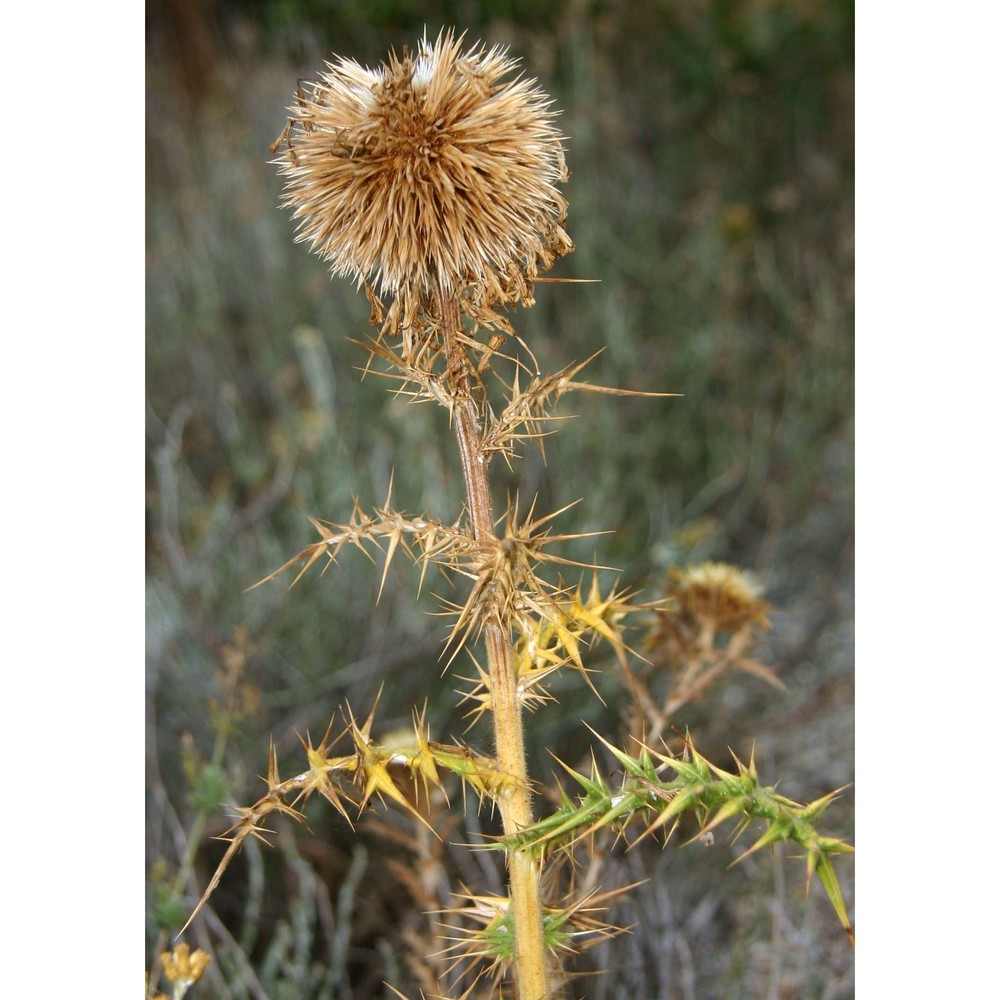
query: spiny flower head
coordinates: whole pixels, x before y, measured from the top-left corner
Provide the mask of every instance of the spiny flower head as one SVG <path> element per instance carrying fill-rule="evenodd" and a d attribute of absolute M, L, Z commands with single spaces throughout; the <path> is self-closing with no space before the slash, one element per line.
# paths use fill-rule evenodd
<path fill-rule="evenodd" d="M 715 562 L 707 562 L 672 571 L 673 580 L 668 592 L 677 599 L 680 612 L 700 622 L 711 622 L 717 630 L 734 630 L 749 622 L 765 629 L 769 624 L 766 614 L 769 605 L 761 598 L 761 586 L 750 573 L 732 565 Z"/>
<path fill-rule="evenodd" d="M 379 284 L 384 292 L 455 293 L 471 288 L 478 302 L 517 298 L 512 292 L 573 247 L 561 226 L 567 204 L 554 185 L 567 177 L 561 140 L 547 96 L 530 79 L 507 78 L 517 65 L 502 48 L 466 50 L 450 31 L 431 43 L 424 36 L 415 55 L 405 50 L 373 70 L 339 57 L 291 108 L 291 118 L 282 139 L 287 147 L 279 162 L 287 181 L 285 202 L 300 221 L 298 237 L 330 263 L 332 272 Z"/>

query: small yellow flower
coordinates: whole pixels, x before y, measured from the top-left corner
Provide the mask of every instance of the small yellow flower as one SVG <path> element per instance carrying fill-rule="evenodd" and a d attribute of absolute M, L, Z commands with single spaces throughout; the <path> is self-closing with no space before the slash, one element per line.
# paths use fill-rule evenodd
<path fill-rule="evenodd" d="M 172 952 L 163 952 L 161 956 L 165 976 L 175 987 L 174 991 L 175 997 L 183 996 L 189 986 L 198 981 L 211 961 L 211 957 L 200 948 L 191 953 L 187 942 L 179 944 Z"/>
<path fill-rule="evenodd" d="M 293 106 L 279 167 L 287 179 L 285 201 L 299 221 L 298 238 L 331 263 L 332 273 L 367 280 L 389 293 L 458 293 L 467 289 L 479 303 L 519 297 L 510 293 L 573 247 L 561 226 L 567 202 L 554 186 L 567 177 L 562 145 L 548 98 L 531 79 L 506 79 L 517 64 L 501 48 L 462 50 L 450 31 L 431 43 L 424 36 L 415 55 L 405 50 L 373 70 L 339 57 Z"/>

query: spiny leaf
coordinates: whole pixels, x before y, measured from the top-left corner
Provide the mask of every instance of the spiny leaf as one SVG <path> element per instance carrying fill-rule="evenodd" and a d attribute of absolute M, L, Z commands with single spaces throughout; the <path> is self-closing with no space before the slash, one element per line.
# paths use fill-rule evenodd
<path fill-rule="evenodd" d="M 760 785 L 752 758 L 749 767 L 737 761 L 738 773 L 733 775 L 710 763 L 688 742 L 684 759 L 661 755 L 642 744 L 638 759 L 597 736 L 625 769 L 622 791 L 614 796 L 595 770 L 590 779 L 563 765 L 584 792 L 576 801 L 567 801 L 565 793 L 561 807 L 525 830 L 500 842 L 506 849 L 531 848 L 541 854 L 556 848 L 568 849 L 581 838 L 619 819 L 628 825 L 636 816 L 653 814 L 636 843 L 669 825 L 668 840 L 683 813 L 693 810 L 699 819 L 699 837 L 727 820 L 738 820 L 739 833 L 754 819 L 766 819 L 765 831 L 737 860 L 779 841 L 791 840 L 806 849 L 807 877 L 817 870 L 842 924 L 846 919 L 846 911 L 830 860 L 832 854 L 849 852 L 853 849 L 840 841 L 818 835 L 812 823 L 832 797 L 827 795 L 805 807 Z M 677 774 L 675 780 L 665 781 L 657 773 L 668 766 Z M 654 755 L 661 763 L 654 766 Z"/>
<path fill-rule="evenodd" d="M 829 856 L 826 852 L 822 852 L 814 862 L 814 867 L 840 921 L 853 946 L 854 943 L 854 933 L 848 916 L 845 902 Z"/>

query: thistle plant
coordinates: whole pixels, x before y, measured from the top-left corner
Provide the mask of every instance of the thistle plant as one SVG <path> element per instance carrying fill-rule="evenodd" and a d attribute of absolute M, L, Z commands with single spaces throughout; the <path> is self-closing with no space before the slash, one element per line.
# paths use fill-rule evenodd
<path fill-rule="evenodd" d="M 302 805 L 317 793 L 349 823 L 377 799 L 398 808 L 433 835 L 445 825 L 430 821 L 447 783 L 458 782 L 501 816 L 503 835 L 481 845 L 504 853 L 508 887 L 503 897 L 465 889 L 448 917 L 444 969 L 464 997 L 511 982 L 521 1000 L 558 996 L 564 977 L 561 956 L 621 931 L 600 916 L 620 887 L 604 893 L 584 879 L 566 895 L 554 891 L 558 867 L 602 831 L 670 836 L 684 813 L 693 814 L 704 837 L 726 820 L 765 825 L 747 853 L 784 839 L 804 850 L 808 875 L 817 874 L 846 929 L 850 926 L 830 859 L 850 847 L 814 829 L 834 793 L 802 806 L 761 785 L 752 759 L 731 772 L 707 762 L 686 739 L 676 755 L 662 741 L 674 714 L 731 668 L 778 681 L 751 652 L 767 608 L 740 571 L 713 566 L 678 574 L 662 599 L 641 602 L 635 594 L 602 584 L 597 569 L 560 554 L 560 547 L 583 536 L 555 529 L 564 508 L 543 513 L 535 502 L 513 495 L 498 517 L 490 475 L 498 458 L 511 466 L 526 447 L 541 446 L 555 428 L 555 406 L 571 392 L 654 395 L 592 385 L 581 378 L 586 361 L 543 375 L 533 349 L 517 335 L 508 313 L 533 304 L 535 284 L 573 245 L 564 227 L 568 205 L 557 186 L 568 178 L 561 136 L 550 100 L 501 48 L 462 47 L 462 39 L 446 32 L 370 70 L 342 57 L 296 95 L 287 126 L 272 149 L 286 182 L 286 203 L 298 221 L 298 237 L 329 262 L 332 274 L 354 279 L 372 304 L 367 370 L 390 378 L 396 393 L 443 407 L 455 441 L 466 491 L 460 513 L 410 515 L 394 508 L 391 488 L 383 505 L 356 504 L 342 521 L 311 519 L 319 537 L 264 580 L 294 572 L 293 584 L 318 563 L 325 570 L 347 546 L 383 556 L 381 584 L 400 551 L 419 568 L 419 588 L 431 567 L 460 586 L 443 610 L 452 620 L 442 656 L 449 669 L 468 657 L 475 669 L 462 698 L 471 721 L 492 727 L 492 750 L 431 738 L 425 711 L 415 708 L 412 734 L 380 739 L 374 706 L 363 716 L 344 705 L 342 733 L 331 723 L 321 741 L 304 740 L 307 770 L 282 780 L 274 748 L 270 753 L 265 795 L 237 813 L 224 857 L 198 909 L 248 837 L 264 838 L 273 813 L 302 821 Z M 592 689 L 603 645 L 609 670 L 620 676 L 636 705 L 629 748 L 594 734 L 620 770 L 617 777 L 563 765 L 577 790 L 548 815 L 537 816 L 525 752 L 524 712 L 551 709 L 556 678 L 566 674 Z M 646 628 L 640 653 L 625 640 L 632 626 Z M 415 899 L 426 893 L 417 879 L 407 880 Z M 673 682 L 665 693 L 658 678 L 672 672 Z"/>

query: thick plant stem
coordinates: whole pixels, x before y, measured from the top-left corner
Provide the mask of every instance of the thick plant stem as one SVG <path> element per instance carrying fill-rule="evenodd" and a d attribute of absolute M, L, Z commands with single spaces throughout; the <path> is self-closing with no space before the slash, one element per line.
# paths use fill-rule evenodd
<path fill-rule="evenodd" d="M 532 825 L 533 819 L 525 756 L 521 708 L 517 695 L 508 628 L 496 611 L 483 627 L 488 664 L 497 763 L 500 770 L 513 779 L 498 800 L 505 833 L 509 835 Z M 478 543 L 496 542 L 487 460 L 482 452 L 479 412 L 471 393 L 467 355 L 460 340 L 461 322 L 458 301 L 440 292 L 441 317 L 453 403 L 452 418 L 460 453 L 473 532 Z M 508 854 L 508 873 L 515 932 L 515 966 L 520 1000 L 548 1000 L 540 880 L 540 863 L 525 849 Z"/>

